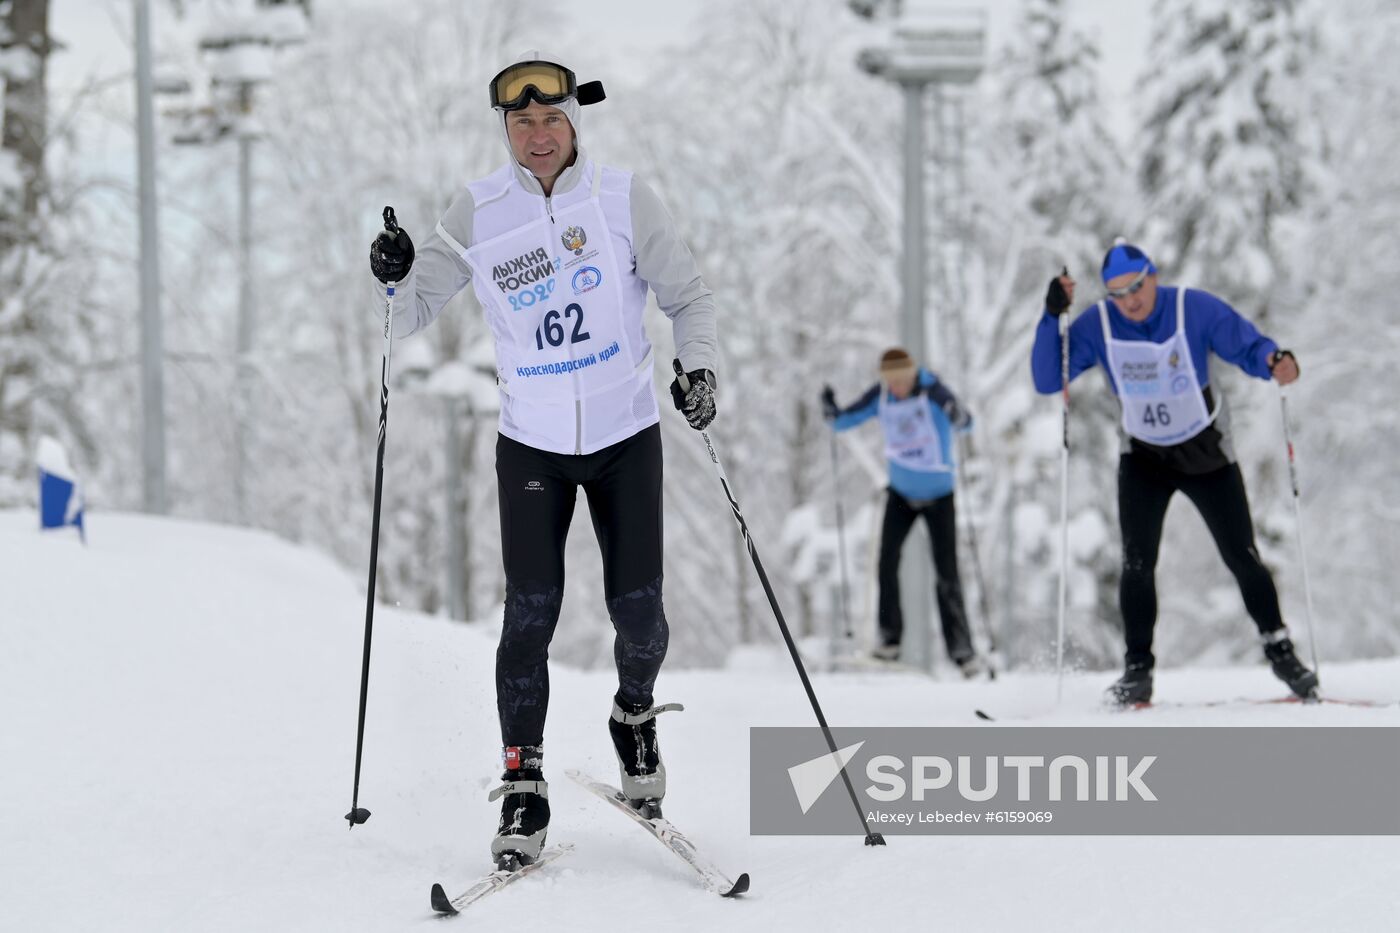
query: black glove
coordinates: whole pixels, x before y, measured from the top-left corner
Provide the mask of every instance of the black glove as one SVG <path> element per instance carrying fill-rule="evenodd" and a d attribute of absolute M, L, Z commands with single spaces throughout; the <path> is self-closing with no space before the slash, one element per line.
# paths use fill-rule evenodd
<path fill-rule="evenodd" d="M 370 265 L 372 273 L 380 282 L 385 284 L 401 282 L 408 274 L 413 264 L 415 256 L 414 246 L 407 232 L 400 227 L 392 231 L 387 229 L 381 232 L 372 243 L 370 254 Z"/>
<path fill-rule="evenodd" d="M 691 427 L 697 430 L 703 430 L 711 424 L 716 416 L 715 395 L 716 382 L 714 374 L 708 369 L 689 371 L 686 375 L 689 386 L 688 391 L 681 389 L 679 376 L 671 383 L 670 390 L 675 407 L 683 413 Z"/>
<path fill-rule="evenodd" d="M 951 398 L 942 403 L 940 407 L 952 426 L 957 429 L 963 429 L 971 425 L 971 416 L 955 399 Z"/>
<path fill-rule="evenodd" d="M 1070 303 L 1069 297 L 1060 281 L 1061 276 L 1068 275 L 1067 266 L 1062 273 L 1051 280 L 1046 294 L 1045 305 L 1047 311 L 1053 316 L 1057 318 L 1068 310 Z"/>
<path fill-rule="evenodd" d="M 841 412 L 836 402 L 833 389 L 828 385 L 823 388 L 821 395 L 822 413 L 825 420 L 829 422 L 833 422 Z"/>

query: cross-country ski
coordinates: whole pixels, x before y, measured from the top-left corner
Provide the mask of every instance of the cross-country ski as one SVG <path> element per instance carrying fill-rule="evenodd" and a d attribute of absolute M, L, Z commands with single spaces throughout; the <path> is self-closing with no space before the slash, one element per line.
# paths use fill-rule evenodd
<path fill-rule="evenodd" d="M 664 846 L 678 856 L 695 871 L 706 889 L 723 897 L 733 897 L 743 894 L 749 889 L 750 879 L 747 873 L 740 874 L 733 882 L 717 867 L 702 855 L 689 838 L 662 816 L 648 817 L 631 805 L 621 791 L 580 771 L 570 770 L 566 774 L 577 783 L 625 814 L 641 826 Z"/>
<path fill-rule="evenodd" d="M 449 898 L 441 883 L 434 883 L 430 891 L 430 902 L 434 911 L 446 915 L 455 915 L 490 894 L 500 890 L 526 876 L 543 868 L 572 849 L 571 845 L 549 847 L 542 851 L 538 858 L 526 864 L 515 863 L 505 868 L 499 868 L 484 875 L 458 896 Z"/>

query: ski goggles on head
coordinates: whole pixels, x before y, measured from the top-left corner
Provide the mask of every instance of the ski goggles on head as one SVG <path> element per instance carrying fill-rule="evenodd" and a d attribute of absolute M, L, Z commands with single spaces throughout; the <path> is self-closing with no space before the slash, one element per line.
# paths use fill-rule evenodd
<path fill-rule="evenodd" d="M 555 106 L 571 98 L 577 98 L 580 105 L 591 104 L 606 99 L 601 82 L 594 81 L 579 85 L 573 71 L 556 63 L 540 60 L 513 63 L 501 71 L 491 81 L 489 87 L 491 107 L 504 111 L 513 111 L 525 108 L 532 99 L 543 105 Z"/>

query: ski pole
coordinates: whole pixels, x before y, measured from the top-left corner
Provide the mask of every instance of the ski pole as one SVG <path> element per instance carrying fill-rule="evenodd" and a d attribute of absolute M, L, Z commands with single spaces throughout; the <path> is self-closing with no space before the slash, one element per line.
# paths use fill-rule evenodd
<path fill-rule="evenodd" d="M 1302 571 L 1305 596 L 1305 622 L 1307 627 L 1310 652 L 1314 673 L 1320 679 L 1319 663 L 1313 624 L 1313 605 L 1302 523 L 1299 486 L 1296 467 L 1294 446 L 1292 441 L 1287 404 L 1287 395 L 1284 386 L 1279 384 L 1279 393 L 1284 437 L 1287 450 L 1289 473 L 1292 491 L 1295 517 L 1295 529 L 1300 564 Z"/>
<path fill-rule="evenodd" d="M 709 457 L 715 469 L 760 581 L 777 621 L 779 628 L 825 738 L 834 761 L 840 762 L 837 747 L 761 561 L 755 545 L 718 455 L 708 432 L 702 430 L 701 434 Z M 886 845 L 883 836 L 871 830 L 859 801 L 845 765 L 841 764 L 840 773 L 865 833 L 865 845 Z M 673 367 L 682 392 L 689 392 L 690 383 L 679 359 L 673 359 Z"/>
<path fill-rule="evenodd" d="M 996 663 L 998 648 L 991 619 L 990 607 L 985 578 L 982 568 L 976 530 L 976 518 L 971 509 L 971 495 L 964 481 L 962 485 L 965 496 L 965 505 L 969 506 L 964 524 L 967 531 L 969 548 L 972 560 L 974 576 L 978 586 L 979 606 L 983 621 L 984 634 L 987 640 L 989 660 L 988 675 L 990 680 L 996 680 Z M 965 463 L 971 458 L 972 448 L 971 441 L 959 435 L 959 442 L 962 447 Z M 954 469 L 955 485 L 959 484 L 957 478 L 961 471 Z"/>
<path fill-rule="evenodd" d="M 1068 552 L 1068 498 L 1070 401 L 1069 390 L 1069 358 L 1068 309 L 1060 314 L 1059 329 L 1061 346 L 1062 408 L 1061 494 L 1060 509 L 1061 540 L 1060 545 L 1061 563 L 1059 585 L 1056 648 L 1057 704 L 1062 701 L 1063 687 L 1063 665 L 1067 602 Z M 1067 266 L 1063 274 L 1068 275 Z"/>
<path fill-rule="evenodd" d="M 392 315 L 396 283 L 387 283 L 383 331 L 384 340 L 381 372 L 380 411 L 369 566 L 361 684 L 360 689 L 352 807 L 345 817 L 349 823 L 349 828 L 366 822 L 371 815 L 369 810 L 358 806 L 358 795 L 360 780 L 372 638 L 372 631 L 377 571 L 377 556 L 379 537 L 388 404 L 388 384 L 392 344 Z M 397 234 L 398 228 L 393 207 L 387 206 L 383 210 L 384 228 L 388 233 Z"/>
<path fill-rule="evenodd" d="M 848 592 L 845 542 L 844 537 L 844 518 L 842 500 L 840 493 L 840 481 L 837 451 L 837 441 L 836 432 L 831 430 L 830 447 L 833 476 L 836 518 L 840 567 L 840 597 L 842 613 L 845 626 L 844 637 L 848 644 L 854 639 L 848 604 Z"/>

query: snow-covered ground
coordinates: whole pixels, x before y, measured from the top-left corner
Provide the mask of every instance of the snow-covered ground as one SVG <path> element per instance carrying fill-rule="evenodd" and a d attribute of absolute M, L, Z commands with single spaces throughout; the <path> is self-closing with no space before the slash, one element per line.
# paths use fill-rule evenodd
<path fill-rule="evenodd" d="M 316 553 L 255 532 L 126 515 L 90 514 L 88 548 L 69 533 L 39 534 L 33 512 L 1 512 L 0 522 L 0 863 L 0 929 L 83 931 L 407 930 L 436 927 L 426 894 L 435 879 L 456 893 L 485 867 L 496 808 L 485 800 L 498 770 L 491 624 L 462 625 L 381 607 L 376 622 L 361 803 L 374 812 L 367 825 L 347 831 L 363 619 L 363 582 Z M 671 783 L 667 814 L 722 866 L 754 877 L 750 896 L 727 902 L 701 891 L 680 862 L 561 774 L 569 766 L 616 778 L 606 728 L 612 677 L 556 668 L 546 745 L 554 819 L 551 838 L 578 847 L 554 870 L 524 880 L 447 923 L 475 929 L 588 930 L 1391 930 L 1400 839 L 1380 837 L 891 837 L 887 849 L 866 849 L 858 838 L 752 838 L 748 836 L 748 727 L 811 724 L 811 712 L 785 659 L 750 655 L 727 671 L 664 672 L 657 699 L 687 703 L 661 723 Z M 974 719 L 973 708 L 1050 724 L 1141 724 L 1142 719 L 1096 711 L 1106 674 L 1072 676 L 1056 713 L 1053 678 L 1027 674 L 971 685 L 889 674 L 820 675 L 815 683 L 833 725 L 920 724 L 997 728 Z M 1400 725 L 1398 709 L 1238 707 L 1152 711 L 1151 723 Z M 1277 695 L 1279 687 L 1263 669 L 1163 671 L 1158 695 L 1182 700 Z M 1328 665 L 1324 681 L 1334 696 L 1400 699 L 1400 661 Z"/>

